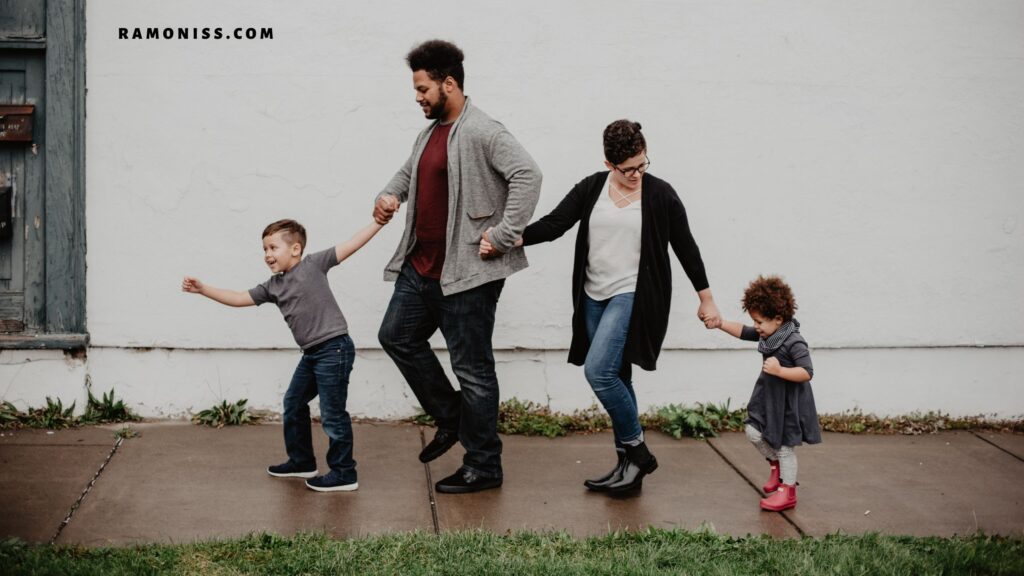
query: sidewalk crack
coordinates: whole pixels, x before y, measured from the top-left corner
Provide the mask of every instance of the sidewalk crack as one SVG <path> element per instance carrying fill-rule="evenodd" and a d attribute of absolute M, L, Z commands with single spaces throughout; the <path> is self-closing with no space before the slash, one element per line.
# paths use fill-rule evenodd
<path fill-rule="evenodd" d="M 710 448 L 731 468 L 760 496 L 762 496 L 761 490 L 734 465 L 709 439 L 704 440 Z M 783 518 L 788 523 L 792 526 L 801 537 L 806 537 L 807 535 L 801 527 L 784 511 L 778 512 Z"/>
<path fill-rule="evenodd" d="M 977 432 L 972 432 L 973 435 L 979 439 L 989 444 L 1003 452 L 1020 461 L 1024 463 L 1024 458 L 1018 455 L 991 441 L 983 436 Z"/>
<path fill-rule="evenodd" d="M 113 446 L 107 457 L 86 486 L 77 500 L 71 507 L 48 544 L 52 546 L 70 522 L 72 517 L 79 507 L 117 451 L 125 438 L 119 437 Z"/>
<path fill-rule="evenodd" d="M 431 510 L 433 529 L 435 536 L 440 534 L 436 500 L 430 467 L 428 463 L 424 463 L 425 476 L 427 485 L 428 499 Z M 421 449 L 426 447 L 426 441 L 422 425 L 419 429 L 421 443 Z"/>

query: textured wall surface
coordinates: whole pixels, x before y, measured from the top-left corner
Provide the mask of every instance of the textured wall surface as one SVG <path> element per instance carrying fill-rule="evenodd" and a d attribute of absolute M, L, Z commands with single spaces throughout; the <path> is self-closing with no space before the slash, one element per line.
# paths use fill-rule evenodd
<path fill-rule="evenodd" d="M 1023 414 L 1024 297 L 1024 4 L 1011 0 L 976 4 L 965 0 L 837 2 L 433 2 L 310 2 L 284 10 L 279 2 L 110 1 L 88 3 L 87 130 L 88 326 L 94 346 L 83 368 L 103 390 L 116 383 L 153 414 L 180 412 L 215 399 L 213 382 L 228 382 L 227 398 L 248 395 L 271 407 L 279 400 L 295 359 L 294 344 L 276 308 L 233 310 L 178 290 L 182 275 L 191 274 L 217 286 L 247 289 L 269 276 L 260 254 L 260 230 L 271 220 L 292 216 L 308 226 L 312 251 L 344 239 L 370 219 L 371 200 L 406 158 L 416 133 L 426 125 L 416 104 L 403 54 L 418 41 L 438 36 L 456 41 L 466 52 L 466 91 L 481 108 L 506 124 L 542 167 L 546 178 L 537 216 L 551 209 L 579 178 L 602 168 L 601 131 L 610 120 L 626 117 L 643 122 L 654 174 L 672 183 L 686 204 L 719 306 L 727 318 L 742 319 L 738 301 L 746 282 L 761 273 L 781 273 L 795 288 L 805 335 L 815 350 L 819 406 L 832 412 L 856 406 L 885 413 L 936 408 L 963 413 Z M 546 400 L 559 408 L 585 407 L 590 399 L 580 370 L 564 365 L 571 313 L 568 293 L 573 231 L 562 242 L 529 249 L 531 267 L 508 281 L 499 306 L 494 345 L 502 349 L 503 395 Z M 644 403 L 746 399 L 758 362 L 750 347 L 695 322 L 696 298 L 677 263 L 672 318 L 660 371 L 638 375 Z M 354 379 L 383 393 L 359 406 L 366 415 L 405 415 L 416 404 L 378 348 L 375 335 L 392 288 L 379 278 L 401 232 L 392 225 L 330 276 L 361 353 Z M 118 27 L 273 27 L 274 40 L 118 40 Z"/>

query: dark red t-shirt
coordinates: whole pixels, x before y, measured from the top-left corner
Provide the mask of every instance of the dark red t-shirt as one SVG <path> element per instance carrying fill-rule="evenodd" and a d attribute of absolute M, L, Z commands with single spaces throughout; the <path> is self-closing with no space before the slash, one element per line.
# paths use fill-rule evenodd
<path fill-rule="evenodd" d="M 440 280 L 446 252 L 446 235 L 448 212 L 448 168 L 447 141 L 452 124 L 439 124 L 433 131 L 421 156 L 417 170 L 417 180 L 415 226 L 416 244 L 410 256 L 410 262 L 421 276 Z"/>

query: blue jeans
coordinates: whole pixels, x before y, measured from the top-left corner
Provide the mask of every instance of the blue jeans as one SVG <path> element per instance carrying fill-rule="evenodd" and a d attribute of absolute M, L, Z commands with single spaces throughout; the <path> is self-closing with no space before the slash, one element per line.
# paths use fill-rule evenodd
<path fill-rule="evenodd" d="M 326 459 L 331 470 L 341 474 L 343 482 L 357 482 L 356 463 L 353 457 L 353 434 L 350 415 L 346 410 L 348 384 L 355 357 L 354 345 L 348 334 L 335 337 L 304 351 L 284 398 L 284 435 L 286 451 L 290 460 L 297 465 L 315 467 L 315 459 L 312 442 L 309 402 L 319 394 L 322 426 L 329 439 L 329 446 Z"/>
<path fill-rule="evenodd" d="M 426 413 L 433 417 L 439 427 L 458 432 L 458 437 L 466 452 L 462 465 L 484 477 L 502 478 L 501 456 L 502 444 L 497 434 L 499 391 L 492 348 L 492 338 L 497 303 L 505 280 L 497 280 L 472 289 L 446 296 L 442 294 L 439 281 L 422 276 L 407 262 L 401 271 L 379 332 L 379 342 L 398 367 Z M 427 341 L 439 328 L 446 342 L 452 367 L 460 385 L 460 391 L 455 390 Z"/>
<path fill-rule="evenodd" d="M 637 440 L 642 434 L 636 397 L 631 381 L 631 364 L 623 362 L 623 353 L 629 329 L 634 299 L 634 292 L 617 295 L 603 301 L 595 301 L 584 292 L 583 310 L 590 346 L 584 365 L 585 377 L 604 408 L 610 416 L 617 446 Z"/>

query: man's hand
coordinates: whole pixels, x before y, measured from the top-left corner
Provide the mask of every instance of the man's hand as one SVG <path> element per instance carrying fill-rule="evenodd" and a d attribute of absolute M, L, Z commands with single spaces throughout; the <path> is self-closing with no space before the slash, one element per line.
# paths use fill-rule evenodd
<path fill-rule="evenodd" d="M 384 194 L 378 198 L 373 211 L 373 217 L 376 223 L 383 226 L 389 222 L 398 210 L 400 203 L 395 196 L 388 194 Z"/>
<path fill-rule="evenodd" d="M 777 358 L 773 356 L 764 361 L 763 366 L 763 371 L 767 374 L 775 376 L 780 376 L 782 368 Z"/>
<path fill-rule="evenodd" d="M 182 291 L 192 293 L 201 293 L 203 288 L 203 284 L 199 279 L 192 277 L 185 276 L 183 280 L 182 285 Z"/>
<path fill-rule="evenodd" d="M 491 243 L 489 239 L 490 232 L 494 229 L 490 227 L 483 232 L 480 244 L 479 254 L 482 259 L 488 259 L 502 256 L 502 252 L 498 251 Z"/>

